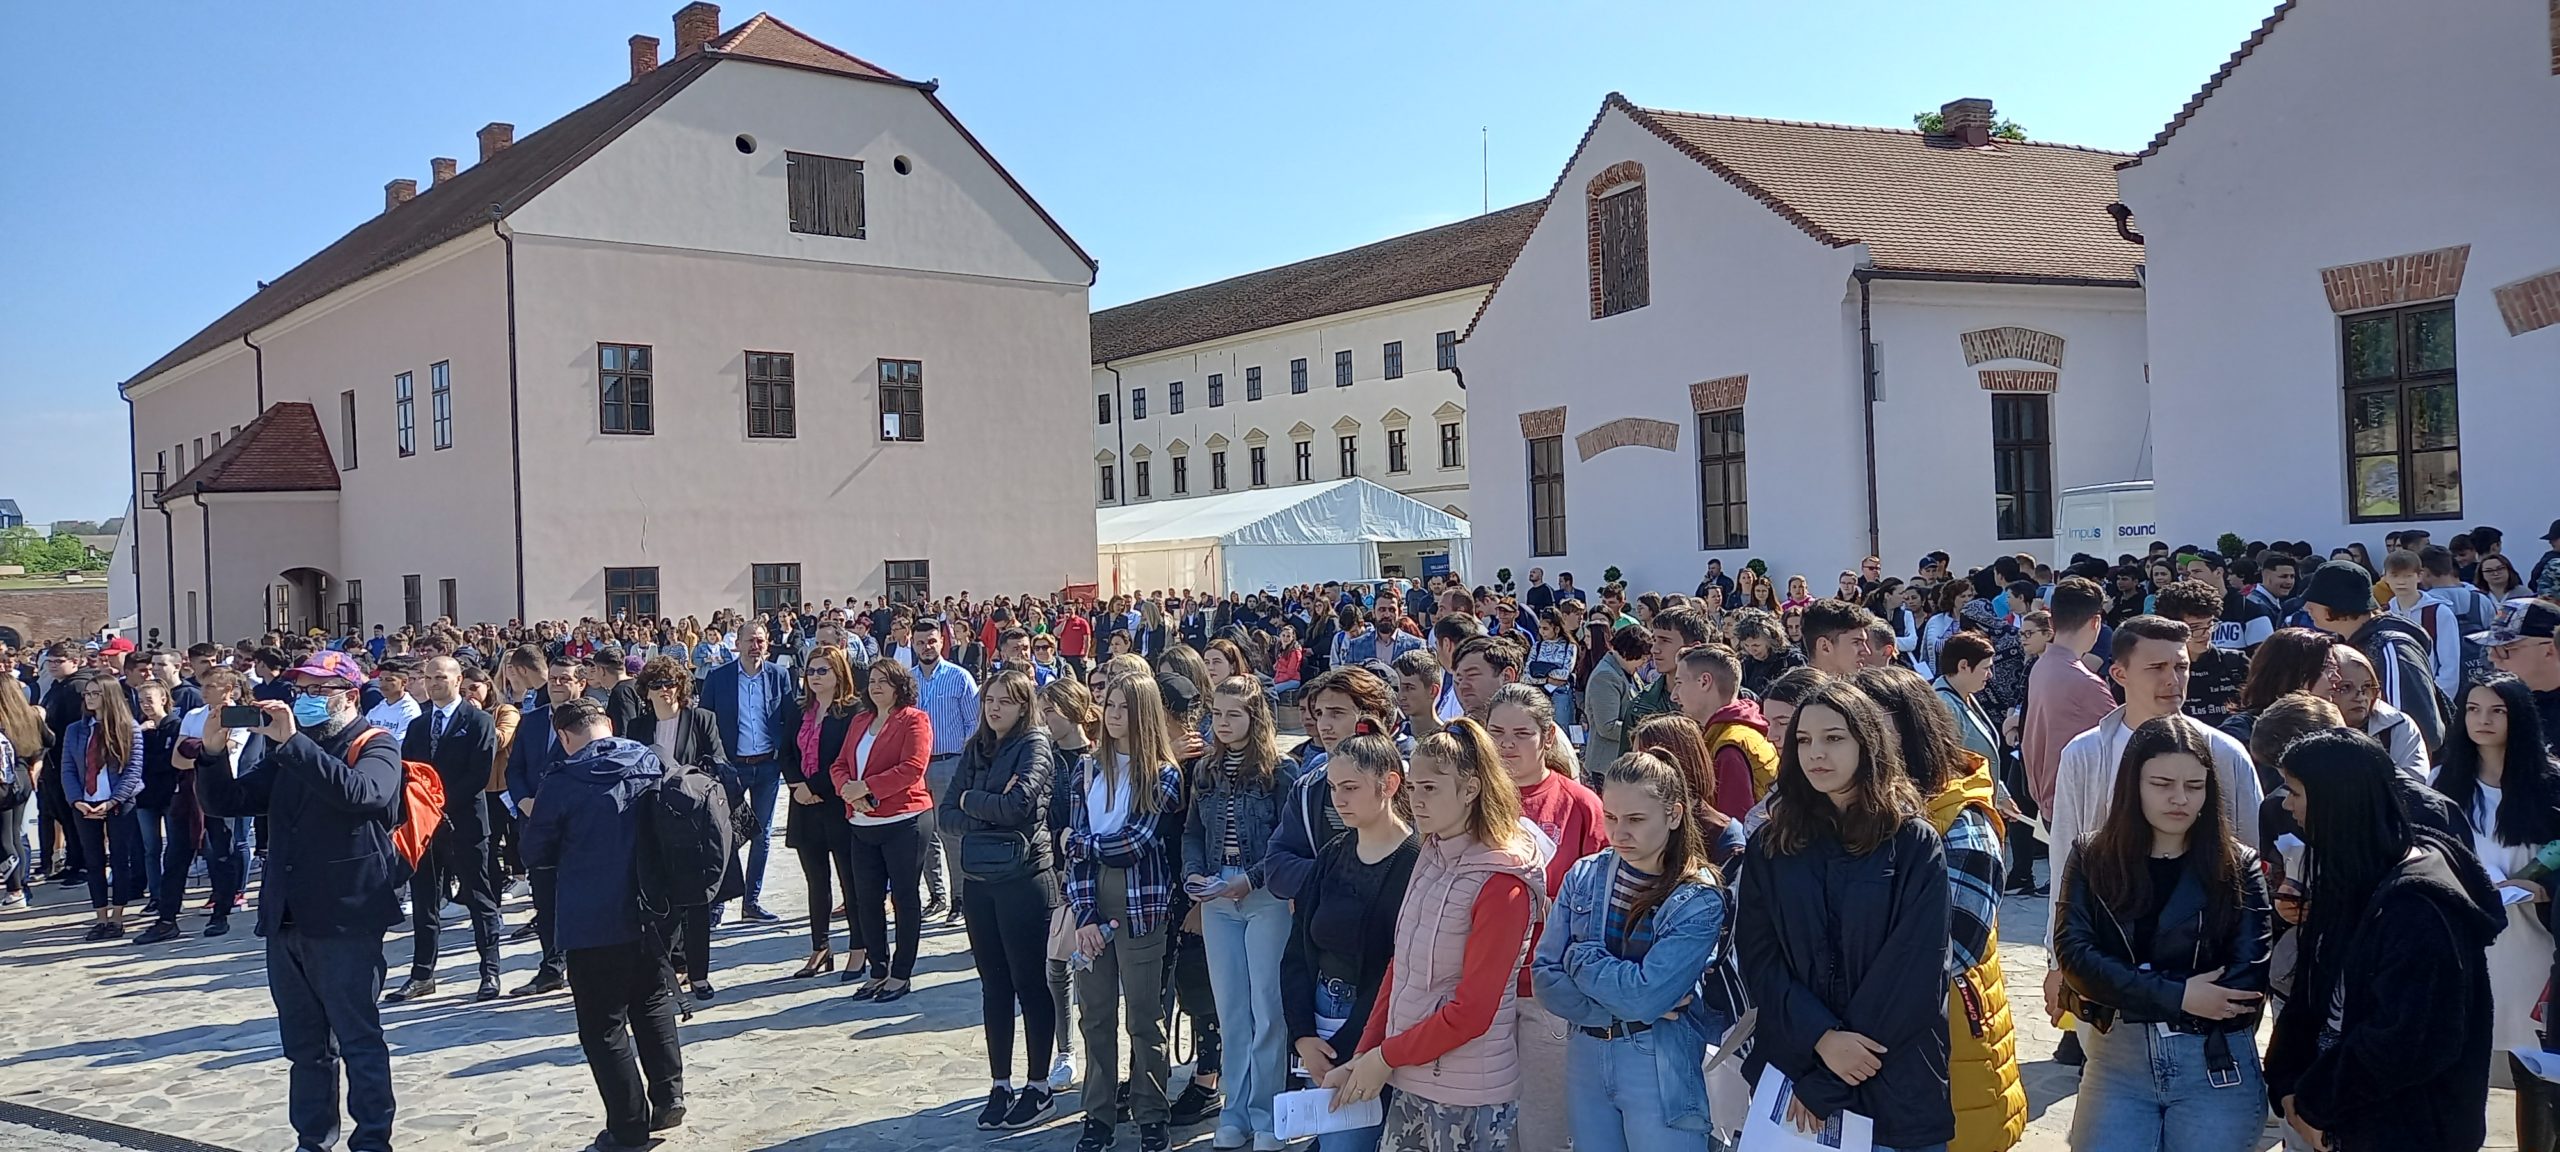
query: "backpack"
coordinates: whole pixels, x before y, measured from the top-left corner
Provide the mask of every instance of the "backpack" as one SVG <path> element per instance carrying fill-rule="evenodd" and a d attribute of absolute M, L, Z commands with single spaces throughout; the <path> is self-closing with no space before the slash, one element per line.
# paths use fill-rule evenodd
<path fill-rule="evenodd" d="M 33 772 L 29 769 L 29 761 L 16 752 L 12 745 L 0 758 L 0 788 L 0 811 L 14 810 L 34 796 Z M 0 735 L 0 744 L 7 744 L 6 735 Z M 9 690 L 10 685 L 0 685 L 0 690 Z"/>
<path fill-rule="evenodd" d="M 2402 628 L 2379 629 L 2370 639 L 2364 653 L 2376 663 L 2379 676 L 2381 661 L 2390 660 L 2402 664 L 2402 702 L 2395 702 L 2417 727 L 2431 759 L 2440 756 L 2445 734 L 2462 723 L 2461 714 L 2434 677 L 2432 661 L 2421 640 L 2405 623 Z M 2411 668 L 2423 685 L 2423 691 L 2411 691 L 2405 681 Z"/>
<path fill-rule="evenodd" d="M 410 875 L 414 875 L 436 832 L 443 823 L 446 798 L 440 776 L 432 764 L 423 761 L 402 759 L 403 779 L 399 815 L 391 836 L 392 848 Z M 375 738 L 385 734 L 382 728 L 372 727 L 359 734 L 347 749 L 351 761 Z"/>
<path fill-rule="evenodd" d="M 2431 637 L 2440 639 L 2446 626 L 2454 627 L 2459 638 L 2460 677 L 2465 682 L 2494 670 L 2484 646 L 2470 639 L 2471 634 L 2488 630 L 2490 621 L 2485 614 L 2477 611 L 2482 604 L 2491 602 L 2486 595 L 2475 592 L 2465 597 L 2467 607 L 2448 611 L 2443 603 L 2431 600 L 2422 606 L 2420 622 Z"/>
<path fill-rule="evenodd" d="M 661 777 L 637 798 L 639 816 L 635 850 L 638 896 L 644 911 L 657 914 L 718 903 L 728 864 L 738 840 L 732 813 L 732 795 L 719 775 L 706 769 L 667 763 Z"/>

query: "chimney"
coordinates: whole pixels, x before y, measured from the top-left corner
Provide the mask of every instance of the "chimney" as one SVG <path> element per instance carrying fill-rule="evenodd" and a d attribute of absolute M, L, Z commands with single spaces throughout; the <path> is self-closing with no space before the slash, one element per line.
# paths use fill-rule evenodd
<path fill-rule="evenodd" d="M 387 212 L 414 198 L 417 191 L 415 179 L 401 178 L 387 183 L 385 187 L 385 211 Z"/>
<path fill-rule="evenodd" d="M 1983 147 L 1989 145 L 1994 121 L 1994 108 L 1991 100 L 1983 98 L 1963 98 L 1942 105 L 1942 133 L 1953 138 L 1961 145 L 1967 147 Z"/>
<path fill-rule="evenodd" d="M 431 179 L 430 188 L 437 187 L 454 177 L 457 172 L 457 160 L 453 158 L 437 157 L 431 159 Z"/>
<path fill-rule="evenodd" d="M 493 122 L 483 127 L 477 134 L 480 145 L 480 162 L 485 163 L 499 152 L 510 146 L 513 141 L 513 125 L 501 122 Z"/>
<path fill-rule="evenodd" d="M 630 57 L 630 78 L 636 80 L 657 67 L 660 42 L 655 36 L 635 35 L 629 39 Z"/>
<path fill-rule="evenodd" d="M 676 38 L 675 55 L 679 58 L 701 49 L 720 32 L 720 9 L 716 4 L 695 0 L 674 13 L 674 27 Z"/>

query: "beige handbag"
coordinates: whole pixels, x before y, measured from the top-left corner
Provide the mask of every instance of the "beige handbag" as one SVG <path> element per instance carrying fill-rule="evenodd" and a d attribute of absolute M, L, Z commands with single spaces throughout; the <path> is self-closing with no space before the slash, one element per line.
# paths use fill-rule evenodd
<path fill-rule="evenodd" d="M 1075 920 L 1071 908 L 1063 901 L 1053 909 L 1048 932 L 1047 955 L 1050 960 L 1063 963 L 1069 959 L 1075 948 Z"/>

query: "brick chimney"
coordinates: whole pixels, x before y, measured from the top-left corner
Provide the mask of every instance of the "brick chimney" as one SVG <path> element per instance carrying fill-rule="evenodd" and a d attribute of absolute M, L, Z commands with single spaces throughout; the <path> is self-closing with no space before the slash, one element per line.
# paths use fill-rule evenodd
<path fill-rule="evenodd" d="M 682 57 L 701 49 L 720 32 L 720 10 L 717 5 L 697 0 L 676 11 L 673 18 L 676 41 L 675 56 Z"/>
<path fill-rule="evenodd" d="M 431 159 L 431 188 L 439 186 L 456 175 L 458 169 L 456 158 L 436 157 Z"/>
<path fill-rule="evenodd" d="M 418 191 L 415 179 L 401 178 L 388 182 L 385 187 L 385 211 L 387 212 L 413 199 Z"/>
<path fill-rule="evenodd" d="M 1983 98 L 1963 98 L 1941 105 L 1942 132 L 1966 147 L 1983 147 L 1989 145 L 1994 121 L 1994 107 L 1991 100 Z"/>
<path fill-rule="evenodd" d="M 484 163 L 513 143 L 513 124 L 494 122 L 484 126 L 477 134 L 480 145 L 480 162 Z"/>
<path fill-rule="evenodd" d="M 644 35 L 635 35 L 629 38 L 630 60 L 630 78 L 635 80 L 657 68 L 660 43 L 658 38 Z"/>

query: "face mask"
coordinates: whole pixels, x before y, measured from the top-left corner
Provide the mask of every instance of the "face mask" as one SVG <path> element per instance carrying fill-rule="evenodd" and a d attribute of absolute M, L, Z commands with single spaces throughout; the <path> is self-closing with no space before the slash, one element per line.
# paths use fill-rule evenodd
<path fill-rule="evenodd" d="M 292 706 L 292 711 L 297 724 L 303 727 L 317 727 L 325 724 L 331 719 L 331 708 L 328 699 L 320 697 L 296 696 Z"/>

